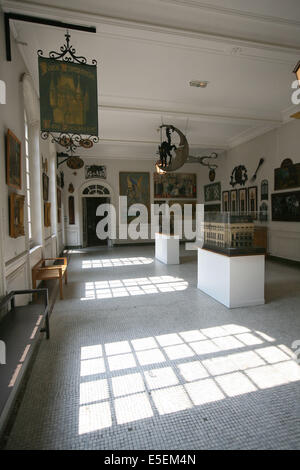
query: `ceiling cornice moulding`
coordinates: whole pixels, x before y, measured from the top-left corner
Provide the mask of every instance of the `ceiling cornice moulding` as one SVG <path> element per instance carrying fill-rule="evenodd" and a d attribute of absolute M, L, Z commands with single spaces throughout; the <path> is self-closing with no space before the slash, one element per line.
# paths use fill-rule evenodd
<path fill-rule="evenodd" d="M 255 13 L 248 11 L 243 11 L 231 8 L 224 7 L 210 4 L 209 3 L 196 0 L 159 0 L 163 3 L 166 3 L 175 5 L 179 5 L 187 7 L 196 8 L 203 10 L 203 11 L 212 12 L 233 17 L 237 17 L 249 19 L 256 21 L 266 22 L 274 24 L 283 25 L 287 25 L 293 27 L 300 27 L 300 21 L 293 20 L 274 16 Z"/>
<path fill-rule="evenodd" d="M 300 54 L 300 47 L 292 45 L 284 45 L 277 43 L 258 41 L 237 37 L 231 37 L 231 36 L 178 28 L 174 28 L 164 25 L 158 25 L 113 17 L 104 16 L 96 14 L 88 14 L 84 12 L 49 6 L 44 6 L 31 2 L 19 2 L 12 0 L 4 0 L 2 6 L 4 11 L 43 17 L 55 19 L 59 21 L 62 17 L 70 22 L 75 21 L 90 26 L 92 25 L 97 26 L 97 33 L 101 35 L 112 35 L 116 34 L 116 37 L 128 37 L 126 30 L 145 32 L 171 36 L 181 38 L 211 41 L 223 45 L 235 46 L 260 50 L 277 52 L 282 55 L 287 54 Z M 117 32 L 105 31 L 104 25 L 109 26 L 117 27 L 124 30 Z M 161 38 L 158 42 L 160 42 L 171 45 L 171 42 Z M 156 42 L 155 38 L 144 38 L 144 40 Z M 132 36 L 131 39 L 143 40 L 143 38 Z M 222 52 L 213 46 L 212 51 Z M 254 53 L 248 55 L 250 57 L 257 57 Z M 280 55 L 277 60 L 284 60 Z M 184 47 L 192 47 L 192 45 L 187 45 Z M 79 34 L 85 34 L 87 33 L 77 32 Z M 294 61 L 291 57 L 288 61 Z"/>

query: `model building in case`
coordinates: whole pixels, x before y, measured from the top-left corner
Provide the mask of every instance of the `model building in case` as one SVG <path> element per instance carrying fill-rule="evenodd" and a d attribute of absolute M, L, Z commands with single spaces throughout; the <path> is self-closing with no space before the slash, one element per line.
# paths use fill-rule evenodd
<path fill-rule="evenodd" d="M 203 248 L 218 252 L 223 253 L 229 256 L 258 253 L 264 253 L 264 248 L 253 247 L 254 233 L 254 225 L 252 217 L 247 215 L 235 215 L 228 213 L 205 213 L 204 218 L 204 243 Z"/>

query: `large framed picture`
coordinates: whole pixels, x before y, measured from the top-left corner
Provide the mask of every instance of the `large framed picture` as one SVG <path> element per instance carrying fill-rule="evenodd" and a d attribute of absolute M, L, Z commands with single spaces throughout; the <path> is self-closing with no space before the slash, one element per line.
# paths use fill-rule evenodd
<path fill-rule="evenodd" d="M 16 193 L 11 193 L 9 197 L 9 235 L 13 238 L 17 238 L 25 235 L 24 226 L 24 205 L 25 197 L 24 195 L 20 195 Z"/>
<path fill-rule="evenodd" d="M 219 182 L 210 184 L 204 186 L 204 196 L 205 202 L 217 201 L 221 200 L 221 184 L 222 183 Z"/>
<path fill-rule="evenodd" d="M 119 192 L 120 196 L 127 196 L 127 204 L 128 210 L 131 205 L 138 203 L 144 204 L 147 208 L 148 212 L 148 220 L 150 217 L 150 174 L 147 172 L 119 172 Z M 129 222 L 136 217 L 128 217 L 127 222 Z M 125 216 L 121 213 L 121 217 Z"/>
<path fill-rule="evenodd" d="M 195 198 L 196 200 L 197 194 L 197 187 L 196 174 L 184 173 L 167 173 L 162 175 L 157 173 L 153 173 L 154 189 L 154 198 Z"/>
<path fill-rule="evenodd" d="M 6 137 L 6 181 L 7 185 L 16 189 L 21 189 L 22 185 L 22 180 L 21 157 L 21 144 L 20 140 L 16 137 L 10 129 L 8 129 Z"/>
<path fill-rule="evenodd" d="M 49 196 L 49 178 L 46 173 L 44 173 L 42 174 L 43 192 L 43 200 L 46 201 L 48 200 Z"/>
<path fill-rule="evenodd" d="M 294 191 L 292 192 L 276 193 L 272 194 L 272 220 L 277 221 L 300 222 L 300 191 Z"/>
<path fill-rule="evenodd" d="M 257 186 L 253 186 L 248 188 L 248 211 L 253 218 L 254 219 L 256 220 L 257 218 L 258 207 L 257 202 Z"/>
<path fill-rule="evenodd" d="M 230 210 L 230 191 L 223 191 L 222 196 L 222 208 L 223 212 L 229 212 Z"/>

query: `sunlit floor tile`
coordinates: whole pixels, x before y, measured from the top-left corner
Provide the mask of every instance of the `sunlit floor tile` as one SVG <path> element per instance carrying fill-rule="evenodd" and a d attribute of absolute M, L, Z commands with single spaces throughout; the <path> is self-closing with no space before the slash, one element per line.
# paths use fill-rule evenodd
<path fill-rule="evenodd" d="M 109 394 L 108 383 L 106 379 L 101 379 L 103 380 L 98 380 L 80 383 L 80 404 L 85 404 L 94 402 L 104 400 L 109 398 Z"/>
<path fill-rule="evenodd" d="M 190 347 L 195 351 L 195 353 L 199 355 L 213 353 L 219 351 L 219 349 L 217 345 L 211 340 L 203 340 L 205 341 L 201 341 L 193 342 L 189 343 Z"/>
<path fill-rule="evenodd" d="M 112 424 L 112 420 L 111 415 L 110 406 L 109 402 L 103 402 L 90 405 L 85 405 L 80 407 L 79 412 L 79 429 L 78 431 L 79 435 L 96 431 L 106 428 L 110 427 Z"/>
<path fill-rule="evenodd" d="M 145 387 L 144 382 L 140 373 L 136 373 L 132 374 L 128 374 L 116 377 L 112 377 L 112 387 L 114 396 L 117 397 L 131 394 L 144 391 Z"/>
<path fill-rule="evenodd" d="M 162 352 L 157 348 L 158 349 L 156 349 L 141 351 L 136 352 L 137 357 L 139 362 L 142 366 L 152 364 L 164 362 L 166 360 Z"/>
<path fill-rule="evenodd" d="M 276 346 L 270 346 L 268 347 L 263 348 L 259 349 L 256 349 L 256 353 L 260 355 L 266 362 L 270 364 L 275 363 L 282 361 L 286 361 L 290 359 L 291 358 L 280 349 Z"/>
<path fill-rule="evenodd" d="M 165 367 L 163 368 L 153 369 L 145 372 L 145 378 L 149 389 L 155 389 L 173 385 L 175 385 L 178 383 L 178 379 L 175 373 L 171 367 Z"/>
<path fill-rule="evenodd" d="M 222 325 L 222 328 L 227 332 L 225 333 L 235 335 L 249 332 L 250 330 L 246 327 L 240 325 L 234 324 L 224 324 L 226 325 Z"/>
<path fill-rule="evenodd" d="M 82 377 L 85 376 L 91 375 L 100 374 L 105 372 L 105 366 L 104 359 L 102 358 L 98 358 L 96 359 L 90 359 L 81 361 L 81 370 L 80 374 Z"/>
<path fill-rule="evenodd" d="M 239 370 L 245 370 L 249 368 L 257 367 L 265 364 L 265 361 L 258 355 L 253 351 L 246 351 L 238 353 L 230 355 L 230 359 L 236 363 L 238 371 Z"/>
<path fill-rule="evenodd" d="M 251 333 L 242 333 L 244 334 L 240 334 L 236 335 L 236 338 L 246 345 L 249 346 L 258 344 L 262 344 L 264 342 L 260 338 Z"/>
<path fill-rule="evenodd" d="M 136 367 L 136 362 L 134 358 L 133 354 L 122 354 L 120 355 L 112 356 L 108 358 L 109 367 L 111 371 L 127 369 L 128 368 Z"/>
<path fill-rule="evenodd" d="M 187 382 L 193 381 L 204 378 L 209 376 L 208 372 L 207 371 L 202 365 L 200 361 L 192 361 L 194 362 L 189 362 L 181 364 L 178 364 L 178 369 L 179 369 L 182 376 Z"/>
<path fill-rule="evenodd" d="M 114 403 L 117 422 L 119 424 L 129 423 L 130 422 L 151 417 L 153 414 L 152 408 L 146 393 L 141 393 L 139 394 L 131 395 L 127 397 L 117 398 Z"/>
<path fill-rule="evenodd" d="M 184 331 L 179 333 L 180 336 L 187 342 L 192 342 L 197 341 L 204 340 L 207 338 L 198 330 L 193 330 L 189 331 Z"/>
<path fill-rule="evenodd" d="M 161 346 L 169 346 L 183 343 L 183 341 L 178 334 L 174 333 L 170 333 L 172 334 L 168 334 L 156 336 L 156 339 Z"/>
<path fill-rule="evenodd" d="M 186 409 L 191 408 L 192 404 L 182 385 L 176 386 L 158 390 L 152 392 L 152 398 L 158 411 L 162 415 L 177 412 Z"/>
<path fill-rule="evenodd" d="M 226 395 L 231 397 L 252 392 L 256 391 L 258 389 L 254 385 L 243 373 L 239 372 L 235 372 L 214 378 Z"/>
<path fill-rule="evenodd" d="M 102 345 L 98 344 L 96 345 L 86 346 L 81 348 L 81 360 L 87 359 L 98 358 L 102 356 Z"/>
<path fill-rule="evenodd" d="M 207 369 L 210 374 L 214 376 L 216 375 L 220 375 L 238 370 L 239 366 L 234 362 L 230 359 L 230 356 L 221 356 L 223 357 L 218 357 L 209 359 L 202 361 L 203 366 Z"/>
<path fill-rule="evenodd" d="M 244 344 L 232 336 L 227 336 L 223 337 L 216 338 L 212 341 L 219 347 L 219 349 L 224 351 L 226 350 L 242 348 L 244 347 Z"/>
<path fill-rule="evenodd" d="M 220 389 L 212 379 L 205 379 L 189 383 L 184 386 L 189 395 L 194 405 L 199 405 L 216 401 L 226 398 Z"/>
<path fill-rule="evenodd" d="M 131 351 L 130 345 L 128 341 L 121 341 L 117 342 L 107 343 L 105 345 L 105 349 L 106 355 L 110 356 L 113 355 L 117 354 L 130 353 Z"/>
<path fill-rule="evenodd" d="M 174 360 L 184 358 L 191 357 L 195 355 L 194 351 L 187 345 L 185 344 L 179 344 L 181 345 L 177 345 L 166 347 L 164 349 L 165 353 L 166 353 L 170 360 Z"/>
<path fill-rule="evenodd" d="M 147 338 L 143 338 L 132 340 L 131 343 L 134 349 L 134 350 L 138 351 L 156 348 L 158 347 L 158 345 L 153 337 L 145 337 Z"/>
<path fill-rule="evenodd" d="M 286 377 L 282 374 L 280 370 L 276 369 L 276 365 L 268 365 L 252 369 L 246 370 L 245 373 L 260 389 L 264 389 L 273 387 L 285 384 L 289 382 Z"/>
<path fill-rule="evenodd" d="M 228 333 L 224 328 L 220 326 L 215 326 L 217 327 L 212 327 L 204 329 L 201 329 L 200 332 L 209 338 L 214 338 L 228 335 Z"/>

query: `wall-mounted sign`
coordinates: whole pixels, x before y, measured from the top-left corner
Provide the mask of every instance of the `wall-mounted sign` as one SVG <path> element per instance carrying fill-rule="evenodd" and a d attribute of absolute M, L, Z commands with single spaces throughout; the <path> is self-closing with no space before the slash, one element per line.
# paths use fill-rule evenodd
<path fill-rule="evenodd" d="M 88 135 L 98 135 L 98 108 L 97 85 L 97 70 L 96 65 L 63 62 L 55 59 L 38 57 L 39 73 L 40 104 L 41 126 L 41 131 L 52 132 L 58 132 Z"/>

